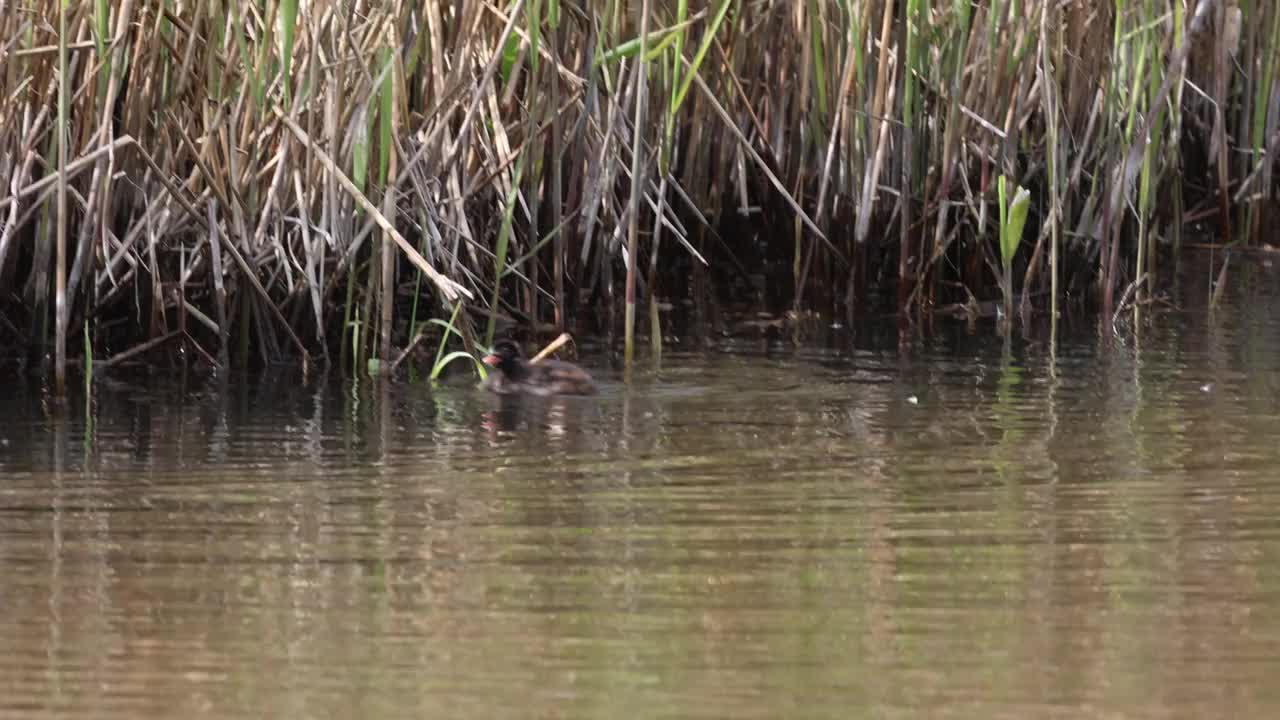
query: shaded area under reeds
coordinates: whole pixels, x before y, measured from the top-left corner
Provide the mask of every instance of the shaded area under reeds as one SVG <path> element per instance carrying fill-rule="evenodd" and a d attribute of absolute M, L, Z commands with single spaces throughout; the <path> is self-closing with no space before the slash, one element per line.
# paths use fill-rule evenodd
<path fill-rule="evenodd" d="M 569 3 L 553 0 L 346 3 L 315 1 L 156 3 L 0 1 L 0 339 L 22 356 L 93 356 L 110 363 L 178 347 L 207 364 L 250 364 L 294 358 L 364 369 L 368 358 L 394 359 L 438 318 L 460 317 L 457 345 L 470 351 L 512 324 L 535 330 L 624 331 L 629 359 L 634 327 L 660 352 L 665 310 L 685 306 L 699 323 L 736 307 L 856 314 L 889 306 L 907 317 L 1001 299 L 1025 319 L 1079 302 L 1107 317 L 1160 293 L 1163 262 L 1179 257 L 1186 228 L 1201 222 L 1219 243 L 1255 244 L 1276 212 L 1273 158 L 1280 139 L 1280 6 L 1259 0 L 1113 2 L 857 0 Z M 1001 248 L 996 185 L 1001 176 L 1030 192 L 1028 233 Z"/>

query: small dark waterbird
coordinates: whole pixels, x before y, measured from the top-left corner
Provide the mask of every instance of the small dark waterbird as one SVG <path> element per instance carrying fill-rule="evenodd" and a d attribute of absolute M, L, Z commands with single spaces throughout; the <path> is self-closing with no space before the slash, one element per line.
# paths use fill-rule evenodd
<path fill-rule="evenodd" d="M 502 340 L 494 344 L 493 352 L 482 360 L 496 369 L 491 373 L 484 384 L 487 389 L 498 394 L 526 394 L 543 396 L 556 395 L 593 395 L 597 390 L 594 380 L 584 369 L 572 363 L 555 360 L 546 360 L 531 362 L 525 359 L 519 345 L 512 340 Z"/>

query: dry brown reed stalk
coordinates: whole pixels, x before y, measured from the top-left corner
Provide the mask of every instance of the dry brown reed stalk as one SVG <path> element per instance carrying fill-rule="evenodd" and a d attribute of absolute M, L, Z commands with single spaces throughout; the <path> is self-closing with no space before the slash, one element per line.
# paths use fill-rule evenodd
<path fill-rule="evenodd" d="M 58 3 L 58 108 L 56 129 L 57 177 L 56 221 L 57 225 L 55 280 L 55 293 L 56 394 L 61 397 L 65 392 L 66 378 L 66 339 L 69 310 L 67 306 L 66 285 L 67 187 L 67 145 L 70 141 L 68 123 L 68 70 L 67 3 Z"/>

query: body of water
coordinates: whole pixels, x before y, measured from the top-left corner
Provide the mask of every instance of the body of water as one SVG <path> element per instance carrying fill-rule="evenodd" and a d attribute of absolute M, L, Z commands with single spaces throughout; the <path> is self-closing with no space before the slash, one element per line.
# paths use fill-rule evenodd
<path fill-rule="evenodd" d="M 1264 274 L 1252 294 L 1218 314 L 1166 313 L 1137 335 L 1128 329 L 1109 344 L 1086 332 L 1056 348 L 948 331 L 907 344 L 856 339 L 824 348 L 780 348 L 741 339 L 698 352 L 668 351 L 661 371 L 644 373 L 629 389 L 597 354 L 584 360 L 603 382 L 598 398 L 533 400 L 493 397 L 457 381 L 433 393 L 424 383 L 352 384 L 283 376 L 184 381 L 172 376 L 113 376 L 60 406 L 29 377 L 14 381 L 0 423 L 0 716 L 25 718 L 486 717 L 1268 718 L 1280 713 L 1280 367 L 1280 308 Z"/>

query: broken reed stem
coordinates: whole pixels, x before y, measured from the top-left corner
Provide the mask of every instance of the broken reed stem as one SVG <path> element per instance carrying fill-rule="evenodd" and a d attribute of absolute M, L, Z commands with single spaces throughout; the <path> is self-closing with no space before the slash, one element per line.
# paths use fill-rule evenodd
<path fill-rule="evenodd" d="M 550 343 L 529 360 L 532 364 L 540 361 L 551 355 L 573 339 L 569 333 L 562 333 Z"/>
<path fill-rule="evenodd" d="M 149 351 L 177 337 L 183 335 L 185 331 L 179 329 L 168 332 L 104 360 L 97 367 L 102 370 L 112 367 Z"/>

